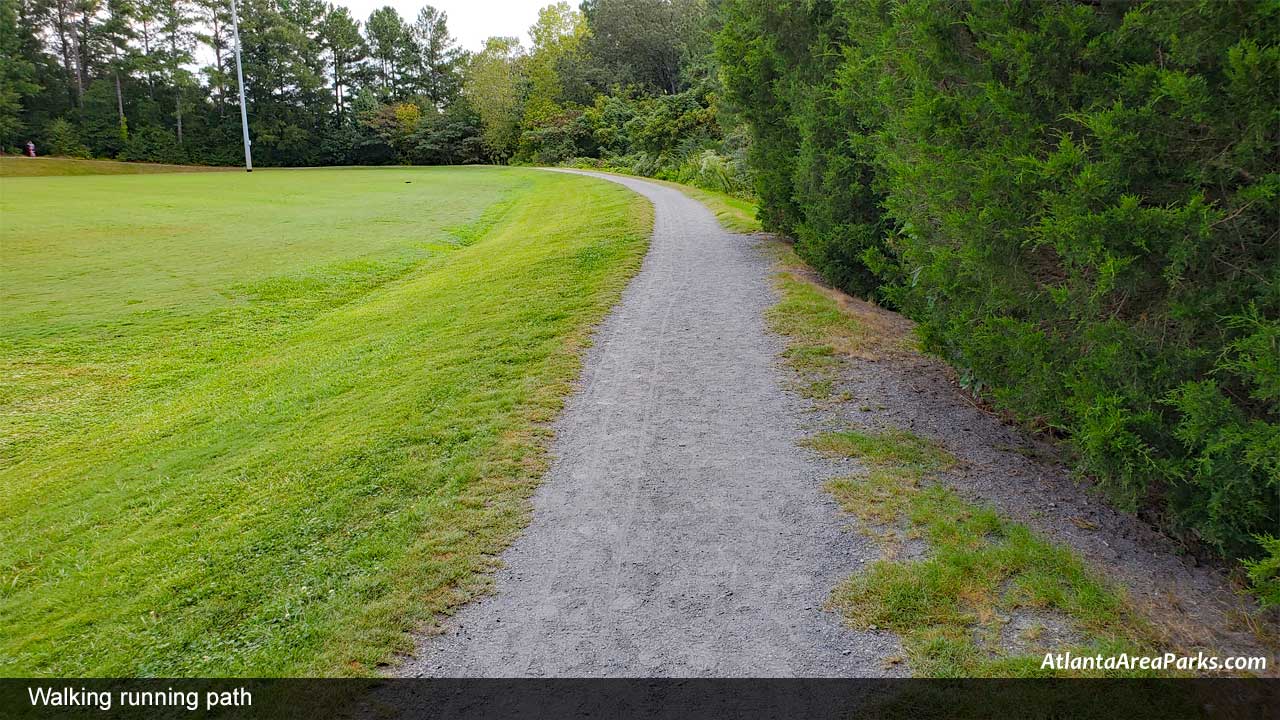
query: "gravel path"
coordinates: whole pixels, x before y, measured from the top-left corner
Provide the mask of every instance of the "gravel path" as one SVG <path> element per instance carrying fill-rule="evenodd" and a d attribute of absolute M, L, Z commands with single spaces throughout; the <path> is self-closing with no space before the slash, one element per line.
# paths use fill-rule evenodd
<path fill-rule="evenodd" d="M 883 659 L 901 651 L 896 638 L 886 633 L 858 633 L 822 607 L 833 587 L 878 553 L 867 539 L 853 532 L 821 485 L 834 468 L 795 443 L 802 435 L 803 405 L 783 388 L 784 370 L 775 363 L 781 343 L 764 328 L 763 313 L 772 302 L 770 263 L 756 239 L 723 231 L 707 208 L 676 190 L 636 179 L 597 175 L 641 193 L 656 206 L 655 230 L 644 265 L 597 334 L 578 388 L 557 423 L 551 469 L 533 500 L 533 522 L 506 554 L 492 593 L 464 607 L 436 633 L 422 637 L 417 654 L 396 669 L 407 676 L 883 676 Z"/>

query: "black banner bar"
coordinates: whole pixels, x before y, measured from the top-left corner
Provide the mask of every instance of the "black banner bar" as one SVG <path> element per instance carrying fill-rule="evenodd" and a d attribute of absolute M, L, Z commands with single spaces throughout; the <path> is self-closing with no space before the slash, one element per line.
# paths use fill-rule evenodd
<path fill-rule="evenodd" d="M 933 718 L 1153 718 L 1280 718 L 1280 681 L 1268 679 L 1022 680 L 692 679 L 562 679 L 494 680 L 468 679 L 4 679 L 0 681 L 0 718 L 201 718 L 307 720 L 409 718 L 463 720 L 555 718 L 642 718 L 684 720 L 703 718 L 757 720 L 880 718 L 926 719 Z"/>

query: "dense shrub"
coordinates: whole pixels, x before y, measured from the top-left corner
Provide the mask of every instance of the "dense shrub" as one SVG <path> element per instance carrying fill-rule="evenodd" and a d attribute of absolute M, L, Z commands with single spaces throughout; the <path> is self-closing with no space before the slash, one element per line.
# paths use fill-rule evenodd
<path fill-rule="evenodd" d="M 442 113 L 427 113 L 414 135 L 415 144 L 414 162 L 418 164 L 447 165 L 483 163 L 487 157 L 487 150 L 484 146 L 478 117 L 463 103 L 455 103 Z"/>
<path fill-rule="evenodd" d="M 521 135 L 516 155 L 519 160 L 539 165 L 552 165 L 560 163 L 581 154 L 581 149 L 587 130 L 580 121 L 581 113 L 576 111 L 564 111 L 555 114 L 536 126 L 525 130 Z"/>
<path fill-rule="evenodd" d="M 52 155 L 72 157 L 89 157 L 89 150 L 83 143 L 74 125 L 64 119 L 60 118 L 50 122 L 45 131 L 48 142 L 47 153 Z"/>
<path fill-rule="evenodd" d="M 591 107 L 586 108 L 561 130 L 553 126 L 527 131 L 522 139 L 520 159 L 544 164 L 554 162 L 583 167 L 595 167 L 674 181 L 741 196 L 749 196 L 752 191 L 746 155 L 746 137 L 727 136 L 723 128 L 732 124 L 720 121 L 716 95 L 708 82 L 677 94 L 649 96 L 627 91 L 597 97 Z"/>
<path fill-rule="evenodd" d="M 1248 575 L 1256 594 L 1264 607 L 1280 607 L 1280 539 L 1267 534 L 1258 537 L 1266 555 L 1261 558 L 1245 561 Z"/>
<path fill-rule="evenodd" d="M 726 86 L 745 109 L 745 116 L 756 131 L 751 156 L 762 204 L 761 219 L 766 227 L 796 238 L 798 254 L 841 288 L 866 296 L 879 296 L 880 279 L 869 269 L 867 258 L 879 256 L 884 232 L 879 193 L 876 188 L 871 135 L 878 120 L 878 102 L 856 78 L 861 65 L 853 56 L 861 47 L 847 41 L 854 24 L 834 11 L 832 4 L 790 0 L 786 2 L 737 3 L 729 5 L 730 16 L 719 36 Z"/>
<path fill-rule="evenodd" d="M 118 159 L 128 161 L 168 163 L 186 163 L 188 159 L 184 148 L 178 144 L 176 137 L 166 129 L 150 126 L 131 134 L 118 155 Z"/>
<path fill-rule="evenodd" d="M 659 170 L 656 177 L 733 195 L 744 196 L 749 195 L 750 189 L 745 166 L 739 159 L 723 155 L 713 148 L 707 148 L 698 153 L 687 157 L 674 168 Z"/>
<path fill-rule="evenodd" d="M 927 347 L 955 364 L 968 385 L 1032 425 L 1068 434 L 1078 453 L 1079 465 L 1125 506 L 1147 510 L 1172 530 L 1231 556 L 1256 554 L 1258 534 L 1280 528 L 1280 238 L 1278 234 L 1280 79 L 1277 5 L 1245 2 L 1009 3 L 860 0 L 774 2 L 731 0 L 718 43 L 727 88 L 751 125 L 762 220 L 797 237 L 800 253 L 846 290 L 882 297 L 918 321 Z"/>

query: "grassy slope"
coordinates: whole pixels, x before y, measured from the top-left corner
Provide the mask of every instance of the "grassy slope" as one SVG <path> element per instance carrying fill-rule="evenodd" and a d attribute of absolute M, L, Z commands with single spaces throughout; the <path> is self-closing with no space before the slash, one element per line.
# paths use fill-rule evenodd
<path fill-rule="evenodd" d="M 404 631 L 482 588 L 494 555 L 521 526 L 544 461 L 545 428 L 570 386 L 589 327 L 602 317 L 640 263 L 651 222 L 650 206 L 623 188 L 587 179 L 525 170 L 388 168 L 105 178 L 39 178 L 5 181 L 0 344 L 0 437 L 0 628 L 0 675 L 244 675 L 365 673 L 409 642 Z"/>
<path fill-rule="evenodd" d="M 0 177 L 25 177 L 103 175 L 171 173 L 209 172 L 239 170 L 236 168 L 127 162 L 55 157 L 45 157 L 29 158 L 21 156 L 0 156 Z"/>

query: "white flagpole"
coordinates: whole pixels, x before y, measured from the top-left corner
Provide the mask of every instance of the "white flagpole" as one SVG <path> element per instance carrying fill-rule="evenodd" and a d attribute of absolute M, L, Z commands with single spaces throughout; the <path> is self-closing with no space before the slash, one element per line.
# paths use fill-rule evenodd
<path fill-rule="evenodd" d="M 241 48 L 238 24 L 238 14 L 236 0 L 231 0 L 233 27 L 235 46 L 236 66 L 240 108 L 242 123 L 243 141 L 246 172 L 252 172 L 252 160 L 244 85 L 241 63 Z"/>

